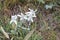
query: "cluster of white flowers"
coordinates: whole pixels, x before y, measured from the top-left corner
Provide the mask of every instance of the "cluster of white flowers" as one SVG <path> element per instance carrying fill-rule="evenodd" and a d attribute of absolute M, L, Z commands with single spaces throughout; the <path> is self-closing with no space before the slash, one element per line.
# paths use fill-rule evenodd
<path fill-rule="evenodd" d="M 20 21 L 21 21 L 25 20 L 29 22 L 33 22 L 33 18 L 36 17 L 36 13 L 34 13 L 38 10 L 33 11 L 35 10 L 29 8 L 29 11 L 27 12 L 24 13 L 26 14 L 21 13 L 16 15 L 12 15 L 11 18 L 10 24 L 13 23 L 15 23 L 17 26 L 17 18 L 20 17 Z"/>

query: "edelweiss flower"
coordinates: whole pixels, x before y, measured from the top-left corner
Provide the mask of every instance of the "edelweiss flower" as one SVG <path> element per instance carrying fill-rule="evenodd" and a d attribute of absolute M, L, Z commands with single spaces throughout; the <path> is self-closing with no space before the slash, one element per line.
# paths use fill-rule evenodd
<path fill-rule="evenodd" d="M 18 16 L 14 15 L 10 17 L 12 18 L 11 19 L 10 24 L 13 23 L 15 23 L 17 26 L 17 17 Z"/>
<path fill-rule="evenodd" d="M 35 11 L 29 8 L 30 11 L 25 13 L 27 18 L 26 20 L 33 22 L 33 17 L 37 17 L 36 16 L 35 12 L 38 10 L 35 10 Z"/>
<path fill-rule="evenodd" d="M 16 15 L 20 17 L 20 21 L 21 20 L 27 19 L 26 14 L 25 16 L 22 12 L 21 15 Z"/>
<path fill-rule="evenodd" d="M 38 10 L 35 10 L 35 11 L 29 8 L 30 11 L 25 13 L 26 15 L 30 16 L 31 14 L 32 17 L 36 17 L 36 13 L 34 13 Z"/>

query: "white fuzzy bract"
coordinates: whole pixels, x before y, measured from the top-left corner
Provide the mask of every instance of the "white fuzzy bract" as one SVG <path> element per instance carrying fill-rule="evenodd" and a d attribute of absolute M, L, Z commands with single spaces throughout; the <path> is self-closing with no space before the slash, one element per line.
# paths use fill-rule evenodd
<path fill-rule="evenodd" d="M 33 22 L 33 17 L 36 17 L 36 13 L 34 13 L 38 10 L 35 10 L 35 11 L 29 8 L 30 11 L 25 13 L 27 18 L 26 20 L 29 21 Z"/>
<path fill-rule="evenodd" d="M 24 20 L 27 19 L 26 14 L 25 16 L 22 12 L 21 15 L 16 15 L 20 17 L 20 20 Z"/>
<path fill-rule="evenodd" d="M 18 16 L 14 15 L 10 17 L 12 18 L 11 19 L 10 24 L 13 23 L 15 23 L 17 26 L 17 17 Z"/>

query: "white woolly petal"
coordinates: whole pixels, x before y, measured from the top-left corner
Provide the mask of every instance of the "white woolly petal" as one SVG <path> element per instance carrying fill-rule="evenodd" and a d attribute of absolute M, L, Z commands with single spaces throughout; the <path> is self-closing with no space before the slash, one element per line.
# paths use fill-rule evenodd
<path fill-rule="evenodd" d="M 11 18 L 12 20 L 17 19 L 17 16 L 15 15 L 13 16 L 11 16 Z"/>
<path fill-rule="evenodd" d="M 30 10 L 33 10 L 29 8 L 27 8 Z"/>
<path fill-rule="evenodd" d="M 11 19 L 10 24 L 15 23 L 17 26 L 17 21 L 16 20 L 12 20 Z"/>
<path fill-rule="evenodd" d="M 32 12 L 27 12 L 24 14 L 30 14 Z"/>
<path fill-rule="evenodd" d="M 35 13 L 37 10 L 36 8 Z"/>
<path fill-rule="evenodd" d="M 33 22 L 33 19 L 31 19 L 31 22 Z"/>
<path fill-rule="evenodd" d="M 23 20 L 23 18 L 20 18 L 20 20 Z"/>
<path fill-rule="evenodd" d="M 20 17 L 22 16 L 18 14 L 17 16 Z"/>

